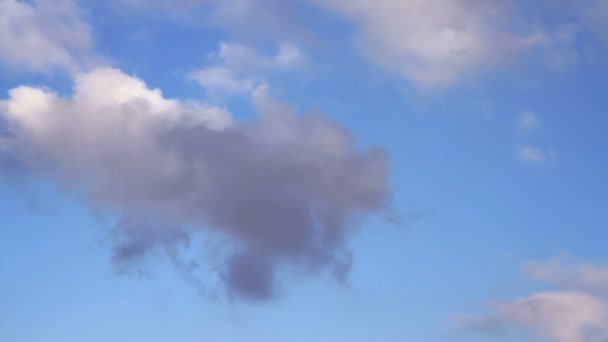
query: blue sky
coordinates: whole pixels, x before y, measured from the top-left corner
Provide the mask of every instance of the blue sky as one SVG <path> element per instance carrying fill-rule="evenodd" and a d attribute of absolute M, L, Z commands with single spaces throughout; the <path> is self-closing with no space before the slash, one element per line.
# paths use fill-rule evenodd
<path fill-rule="evenodd" d="M 32 1 L 0 0 L 0 341 L 510 341 L 600 342 L 608 338 L 608 259 L 605 255 L 608 159 L 608 2 L 603 0 L 526 2 L 509 0 L 488 3 L 476 0 L 293 0 L 186 0 Z"/>

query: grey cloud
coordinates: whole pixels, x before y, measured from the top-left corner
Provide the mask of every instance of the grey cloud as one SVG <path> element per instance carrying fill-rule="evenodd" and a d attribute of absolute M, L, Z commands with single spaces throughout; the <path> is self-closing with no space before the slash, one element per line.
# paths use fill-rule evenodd
<path fill-rule="evenodd" d="M 166 99 L 158 90 L 148 89 L 143 82 L 113 69 L 99 69 L 77 76 L 74 94 L 69 98 L 63 98 L 46 90 L 24 87 L 13 89 L 0 114 L 12 127 L 11 134 L 0 135 L 0 155 L 61 184 L 69 193 L 86 198 L 93 209 L 118 214 L 121 218 L 114 230 L 117 240 L 113 250 L 113 261 L 121 267 L 127 267 L 160 247 L 175 256 L 175 251 L 190 244 L 193 236 L 200 233 L 222 235 L 228 243 L 215 268 L 217 276 L 229 294 L 256 300 L 266 300 L 277 296 L 280 288 L 279 268 L 290 267 L 312 274 L 325 270 L 332 271 L 342 280 L 351 265 L 345 241 L 366 215 L 386 211 L 390 201 L 388 185 L 388 155 L 379 148 L 355 149 L 355 139 L 346 129 L 320 115 L 296 115 L 290 107 L 271 98 L 265 88 L 258 88 L 251 98 L 260 115 L 248 121 L 231 119 L 224 109 Z"/>

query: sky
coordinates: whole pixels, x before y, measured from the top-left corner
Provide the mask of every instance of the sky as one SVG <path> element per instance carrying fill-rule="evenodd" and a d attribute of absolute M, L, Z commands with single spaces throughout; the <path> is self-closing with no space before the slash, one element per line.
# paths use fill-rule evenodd
<path fill-rule="evenodd" d="M 239 341 L 608 342 L 608 216 L 608 1 L 521 0 L 223 0 L 0 0 L 0 340 L 13 342 L 60 341 Z"/>

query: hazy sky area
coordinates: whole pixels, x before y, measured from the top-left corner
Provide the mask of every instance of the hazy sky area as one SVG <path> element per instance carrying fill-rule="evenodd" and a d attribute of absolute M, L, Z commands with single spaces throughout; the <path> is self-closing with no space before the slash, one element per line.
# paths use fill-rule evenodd
<path fill-rule="evenodd" d="M 0 342 L 122 341 L 259 342 L 608 342 L 608 0 L 374 0 L 0 0 Z"/>

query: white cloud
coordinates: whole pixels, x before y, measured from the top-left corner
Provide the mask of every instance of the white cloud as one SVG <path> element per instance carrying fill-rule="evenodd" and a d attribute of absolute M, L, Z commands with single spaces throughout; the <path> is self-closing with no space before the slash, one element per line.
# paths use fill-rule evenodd
<path fill-rule="evenodd" d="M 296 46 L 292 44 L 284 43 L 281 44 L 277 53 L 273 58 L 273 63 L 282 68 L 287 69 L 293 69 L 301 67 L 305 64 L 305 57 L 300 49 Z"/>
<path fill-rule="evenodd" d="M 90 177 L 114 178 L 118 188 L 132 182 L 132 187 L 145 182 L 147 177 L 139 176 L 140 181 L 129 180 L 120 186 L 118 180 L 125 179 L 124 174 L 139 173 L 136 169 L 142 167 L 141 163 L 148 163 L 143 169 L 159 171 L 148 173 L 152 178 L 170 170 L 173 164 L 156 144 L 155 131 L 160 128 L 190 122 L 194 124 L 204 124 L 211 128 L 220 129 L 230 124 L 230 116 L 227 111 L 194 103 L 186 105 L 174 100 L 164 98 L 158 89 L 150 89 L 139 79 L 126 75 L 115 69 L 97 69 L 90 73 L 76 73 L 74 95 L 69 99 L 63 98 L 48 90 L 26 86 L 20 86 L 9 91 L 9 100 L 0 102 L 4 111 L 0 113 L 14 131 L 16 138 L 29 146 L 28 151 L 35 151 L 40 159 L 32 158 L 27 163 L 45 163 L 50 160 L 62 166 L 67 177 L 90 173 Z M 108 186 L 107 191 L 113 191 Z"/>
<path fill-rule="evenodd" d="M 510 332 L 518 332 L 533 338 L 542 338 L 554 342 L 601 342 L 608 338 L 608 306 L 602 299 L 580 292 L 542 292 L 511 301 L 494 304 L 494 312 L 484 315 L 461 315 L 456 318 L 460 328 L 469 332 L 477 332 L 499 336 L 505 335 Z"/>
<path fill-rule="evenodd" d="M 583 291 L 590 293 L 606 295 L 608 292 L 608 265 L 597 265 L 586 263 L 579 263 L 562 259 L 557 259 L 543 262 L 530 262 L 523 267 L 533 279 L 546 281 L 554 284 L 561 288 L 570 290 Z"/>
<path fill-rule="evenodd" d="M 214 97 L 225 95 L 250 93 L 258 85 L 265 83 L 267 78 L 272 77 L 272 73 L 294 71 L 303 67 L 306 62 L 305 56 L 297 46 L 286 43 L 279 45 L 277 53 L 271 56 L 263 55 L 253 48 L 240 44 L 221 42 L 218 51 L 212 57 L 213 65 L 194 71 L 190 76 L 205 88 L 208 94 Z"/>
<path fill-rule="evenodd" d="M 218 96 L 220 94 L 233 94 L 246 93 L 252 90 L 256 83 L 251 79 L 247 78 L 243 78 L 233 70 L 225 66 L 213 66 L 201 69 L 191 74 L 191 78 L 198 82 L 202 86 L 206 89 L 207 93 L 212 97 Z"/>
<path fill-rule="evenodd" d="M 78 70 L 86 60 L 91 43 L 91 39 L 89 26 L 80 16 L 79 11 L 74 1 L 70 0 L 60 0 L 56 1 L 38 0 L 32 3 L 13 0 L 0 0 L 0 62 L 10 66 L 40 72 L 47 71 L 55 67 L 62 67 L 72 71 Z"/>
<path fill-rule="evenodd" d="M 557 290 L 539 292 L 510 301 L 503 301 L 492 304 L 492 312 L 479 315 L 461 315 L 456 317 L 460 328 L 469 332 L 476 332 L 500 336 L 513 332 L 518 332 L 530 337 L 541 338 L 556 342 L 602 342 L 608 340 L 608 303 L 605 296 L 608 292 L 608 267 L 585 263 L 567 262 L 559 258 L 548 262 L 532 262 L 524 265 L 524 270 L 532 279 L 546 281 L 557 286 Z"/>
<path fill-rule="evenodd" d="M 529 163 L 540 164 L 555 160 L 557 154 L 555 150 L 546 148 L 535 144 L 525 143 L 529 137 L 529 133 L 538 130 L 541 126 L 541 120 L 532 112 L 528 111 L 521 114 L 517 122 L 518 129 L 521 137 L 522 144 L 516 148 L 516 155 L 519 160 Z"/>
<path fill-rule="evenodd" d="M 608 324 L 608 308 L 602 300 L 583 293 L 571 292 L 546 292 L 519 299 L 512 302 L 498 305 L 499 318 L 507 325 L 511 325 L 517 329 L 522 329 L 540 337 L 548 338 L 557 342 L 575 342 L 598 341 L 597 338 L 605 335 Z"/>
<path fill-rule="evenodd" d="M 410 80 L 420 87 L 433 87 L 447 85 L 490 65 L 497 63 L 507 54 L 515 52 L 523 47 L 536 44 L 544 39 L 543 35 L 533 34 L 524 36 L 508 32 L 508 9 L 503 1 L 451 0 L 380 0 L 376 1 L 356 0 L 328 0 L 319 3 L 352 20 L 356 26 L 355 38 L 358 45 L 372 61 Z"/>

